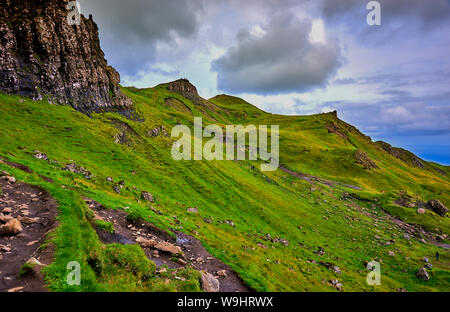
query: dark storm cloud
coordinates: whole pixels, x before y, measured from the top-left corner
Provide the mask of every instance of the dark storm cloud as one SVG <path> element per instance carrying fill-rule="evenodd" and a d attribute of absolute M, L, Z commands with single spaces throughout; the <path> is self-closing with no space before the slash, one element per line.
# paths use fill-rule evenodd
<path fill-rule="evenodd" d="M 189 37 L 196 33 L 199 22 L 199 13 L 203 6 L 203 0 L 135 0 L 131 1 L 115 0 L 79 0 L 83 14 L 93 14 L 95 19 L 101 30 L 101 43 L 107 55 L 108 59 L 121 73 L 131 75 L 137 74 L 141 70 L 145 70 L 153 61 L 156 46 L 158 42 L 174 43 L 176 37 Z"/>
<path fill-rule="evenodd" d="M 326 84 L 328 80 L 336 71 L 340 64 L 340 48 L 336 41 L 330 40 L 323 43 L 311 42 L 309 39 L 312 26 L 310 19 L 300 20 L 292 15 L 282 14 L 273 17 L 267 25 L 261 27 L 263 31 L 259 33 L 255 33 L 249 30 L 243 30 L 237 36 L 235 45 L 228 49 L 225 55 L 213 62 L 212 69 L 218 73 L 218 89 L 235 93 L 277 94 L 292 92 L 304 92 Z"/>

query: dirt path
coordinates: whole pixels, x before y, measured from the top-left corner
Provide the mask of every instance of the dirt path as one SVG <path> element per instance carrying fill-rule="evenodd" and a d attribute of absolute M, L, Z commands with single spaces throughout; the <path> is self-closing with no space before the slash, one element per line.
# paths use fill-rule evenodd
<path fill-rule="evenodd" d="M 361 190 L 361 188 L 360 187 L 342 183 L 334 181 L 324 179 L 314 176 L 307 174 L 296 172 L 289 169 L 280 164 L 279 169 L 285 172 L 294 177 L 305 180 L 306 181 L 311 184 L 314 184 L 314 182 L 332 187 L 336 186 L 336 185 L 356 190 Z"/>
<path fill-rule="evenodd" d="M 97 219 L 114 223 L 115 234 L 113 234 L 97 229 L 97 232 L 101 240 L 106 244 L 116 243 L 123 244 L 136 244 L 137 239 L 147 242 L 154 242 L 149 246 L 145 246 L 146 243 L 139 243 L 149 258 L 159 267 L 166 264 L 169 269 L 177 269 L 190 265 L 195 269 L 199 271 L 205 271 L 213 275 L 219 282 L 219 292 L 248 292 L 252 290 L 244 284 L 244 283 L 234 271 L 225 264 L 208 253 L 199 240 L 189 235 L 179 232 L 174 231 L 176 239 L 168 233 L 157 228 L 151 224 L 142 220 L 130 221 L 126 219 L 127 215 L 125 211 L 107 209 L 97 202 L 89 199 L 84 200 L 94 212 Z M 166 244 L 169 249 L 174 249 L 181 248 L 184 255 L 179 261 L 173 262 L 174 254 L 157 248 L 160 243 Z"/>
<path fill-rule="evenodd" d="M 57 203 L 47 192 L 33 186 L 22 183 L 11 183 L 6 176 L 0 178 L 1 193 L 0 198 L 0 226 L 6 225 L 10 219 L 18 220 L 22 231 L 15 234 L 11 233 L 6 233 L 0 234 L 0 292 L 9 291 L 46 291 L 40 271 L 43 266 L 51 263 L 53 256 L 53 252 L 50 247 L 40 251 L 39 247 L 45 242 L 46 233 L 56 226 Z M 29 270 L 24 276 L 19 277 L 19 272 L 23 265 L 32 258 L 34 268 Z"/>

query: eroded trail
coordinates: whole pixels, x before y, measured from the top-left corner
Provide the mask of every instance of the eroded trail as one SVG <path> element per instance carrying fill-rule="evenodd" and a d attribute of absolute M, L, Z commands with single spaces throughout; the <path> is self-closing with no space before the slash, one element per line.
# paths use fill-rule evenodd
<path fill-rule="evenodd" d="M 33 186 L 22 183 L 16 183 L 13 177 L 3 174 L 0 178 L 1 193 L 0 198 L 0 292 L 46 291 L 43 279 L 40 273 L 41 269 L 52 262 L 53 252 L 49 246 L 43 250 L 39 249 L 46 239 L 46 234 L 56 226 L 57 202 L 45 191 Z M 24 267 L 25 262 L 29 264 Z"/>
<path fill-rule="evenodd" d="M 199 272 L 203 272 L 202 284 L 205 291 L 213 291 L 211 285 L 206 285 L 204 279 L 208 280 L 215 284 L 220 292 L 246 292 L 251 291 L 233 270 L 221 261 L 209 254 L 207 250 L 203 247 L 200 241 L 193 237 L 180 232 L 174 232 L 176 239 L 168 233 L 157 228 L 151 224 L 142 220 L 128 221 L 126 211 L 108 209 L 93 200 L 85 199 L 86 202 L 95 214 L 95 218 L 114 223 L 115 234 L 113 234 L 97 229 L 97 232 L 101 240 L 106 244 L 116 243 L 123 244 L 138 244 L 142 247 L 149 259 L 153 261 L 158 267 L 165 265 L 171 269 L 177 269 L 190 265 Z M 183 256 L 180 256 L 180 251 L 182 251 Z"/>

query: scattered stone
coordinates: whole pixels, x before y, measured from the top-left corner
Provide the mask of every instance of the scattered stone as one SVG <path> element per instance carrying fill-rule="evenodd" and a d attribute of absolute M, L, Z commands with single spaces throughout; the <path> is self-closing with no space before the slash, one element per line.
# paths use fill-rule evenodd
<path fill-rule="evenodd" d="M 15 292 L 19 292 L 23 291 L 24 287 L 15 287 L 17 288 L 12 288 L 7 291 L 7 292 L 11 293 Z"/>
<path fill-rule="evenodd" d="M 81 174 L 87 179 L 91 179 L 93 177 L 92 173 L 83 167 L 79 166 L 78 165 L 74 163 L 69 163 L 71 164 L 66 164 L 61 170 L 65 171 L 69 171 L 74 173 Z"/>
<path fill-rule="evenodd" d="M 148 202 L 154 203 L 154 199 L 152 194 L 144 191 L 141 193 L 142 199 L 143 199 Z"/>
<path fill-rule="evenodd" d="M 5 214 L 9 214 L 12 213 L 12 209 L 10 208 L 4 208 L 2 212 Z"/>
<path fill-rule="evenodd" d="M 265 245 L 261 243 L 257 243 L 257 247 L 258 246 L 261 248 L 266 249 L 269 248 Z"/>
<path fill-rule="evenodd" d="M 113 179 L 111 177 L 107 177 L 106 181 L 107 180 L 109 182 L 113 183 Z"/>
<path fill-rule="evenodd" d="M 118 185 L 114 185 L 113 190 L 118 194 L 120 194 L 121 191 L 119 186 Z"/>
<path fill-rule="evenodd" d="M 36 159 L 49 160 L 46 154 L 45 153 L 41 153 L 41 152 L 37 150 L 33 152 L 36 153 L 32 156 L 35 157 Z"/>
<path fill-rule="evenodd" d="M 423 262 L 428 263 L 429 263 L 429 258 L 425 257 L 423 258 Z"/>
<path fill-rule="evenodd" d="M 417 213 L 421 214 L 425 214 L 426 212 L 427 211 L 423 208 L 419 208 L 417 211 Z"/>
<path fill-rule="evenodd" d="M 207 272 L 203 271 L 201 271 L 201 279 L 202 289 L 206 292 L 219 292 L 220 288 L 220 284 L 218 279 L 216 278 L 211 274 Z"/>
<path fill-rule="evenodd" d="M 320 247 L 319 248 L 316 252 L 313 252 L 320 256 L 324 255 L 325 253 L 325 252 L 324 248 Z"/>
<path fill-rule="evenodd" d="M 416 275 L 417 275 L 418 278 L 424 281 L 426 281 L 430 280 L 430 277 L 427 271 L 423 266 L 422 268 L 420 268 Z"/>
<path fill-rule="evenodd" d="M 165 127 L 164 126 L 160 126 L 153 129 L 148 132 L 148 135 L 153 137 L 157 137 L 161 135 L 162 136 L 169 137 L 169 136 Z"/>
<path fill-rule="evenodd" d="M 235 225 L 233 221 L 231 220 L 225 220 L 224 222 L 229 225 L 233 227 L 235 227 Z"/>
<path fill-rule="evenodd" d="M 26 263 L 31 265 L 34 266 L 45 266 L 35 258 L 33 257 L 29 259 Z"/>
<path fill-rule="evenodd" d="M 156 272 L 159 274 L 166 273 L 167 271 L 167 269 L 163 267 L 163 268 L 160 269 Z"/>
<path fill-rule="evenodd" d="M 339 282 L 337 279 L 333 279 L 335 280 L 331 280 L 330 282 L 333 287 L 339 291 L 343 291 L 342 290 L 343 285 L 340 283 Z"/>
<path fill-rule="evenodd" d="M 395 256 L 395 253 L 393 251 L 389 251 L 388 255 L 391 256 Z"/>
<path fill-rule="evenodd" d="M 183 265 L 183 266 L 187 264 L 187 262 L 181 258 L 179 258 L 178 257 L 177 262 L 179 265 Z"/>
<path fill-rule="evenodd" d="M 217 271 L 216 274 L 220 277 L 226 277 L 227 275 L 227 274 L 226 270 L 220 270 L 222 271 Z"/>
<path fill-rule="evenodd" d="M 1 245 L 0 246 L 0 250 L 6 252 L 10 252 L 11 250 L 12 249 L 7 246 Z"/>
<path fill-rule="evenodd" d="M 192 208 L 189 208 L 188 207 L 187 212 L 192 213 L 198 213 L 198 208 L 196 207 Z"/>
<path fill-rule="evenodd" d="M 324 266 L 330 270 L 335 272 L 337 274 L 341 274 L 340 268 L 337 266 L 331 263 L 320 261 L 320 264 Z"/>

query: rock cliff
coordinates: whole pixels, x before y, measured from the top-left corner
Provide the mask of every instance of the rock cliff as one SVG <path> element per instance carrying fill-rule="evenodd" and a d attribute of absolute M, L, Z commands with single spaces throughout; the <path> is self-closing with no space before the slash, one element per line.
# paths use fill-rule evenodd
<path fill-rule="evenodd" d="M 46 96 L 49 101 L 56 104 L 69 105 L 80 111 L 87 112 L 98 112 L 114 110 L 127 110 L 131 108 L 133 102 L 121 92 L 119 85 L 120 77 L 116 70 L 108 65 L 100 46 L 97 26 L 90 16 L 87 20 L 83 15 L 79 25 L 69 25 L 67 18 L 69 12 L 67 8 L 68 0 L 0 0 L 0 91 L 7 93 L 28 96 L 38 100 Z"/>

